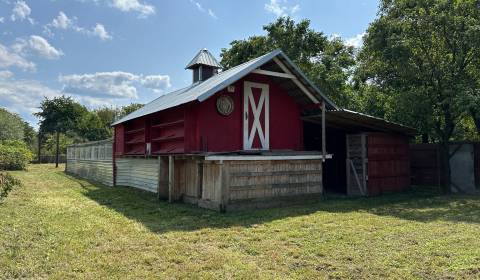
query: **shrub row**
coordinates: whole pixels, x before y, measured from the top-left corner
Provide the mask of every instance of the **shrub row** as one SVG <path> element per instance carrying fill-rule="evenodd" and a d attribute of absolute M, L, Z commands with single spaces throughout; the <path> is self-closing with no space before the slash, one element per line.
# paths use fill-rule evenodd
<path fill-rule="evenodd" d="M 7 196 L 10 191 L 16 186 L 18 186 L 22 183 L 17 179 L 15 178 L 11 175 L 7 173 L 0 173 L 0 201 Z"/>
<path fill-rule="evenodd" d="M 7 141 L 0 142 L 0 170 L 21 170 L 25 169 L 28 163 L 32 160 L 33 156 L 31 152 L 25 143 L 20 141 L 14 141 L 11 140 Z"/>

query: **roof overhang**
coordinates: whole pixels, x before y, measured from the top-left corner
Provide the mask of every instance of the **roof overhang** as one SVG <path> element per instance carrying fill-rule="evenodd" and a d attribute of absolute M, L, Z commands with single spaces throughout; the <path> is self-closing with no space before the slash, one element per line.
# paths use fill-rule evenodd
<path fill-rule="evenodd" d="M 349 110 L 342 109 L 338 110 L 331 110 L 326 112 L 326 121 L 327 127 L 331 127 L 349 131 L 352 132 L 380 132 L 400 134 L 406 135 L 412 137 L 417 134 L 417 130 L 411 127 L 392 122 L 380 118 Z M 304 120 L 316 122 L 321 119 L 321 115 L 312 115 L 303 117 Z"/>

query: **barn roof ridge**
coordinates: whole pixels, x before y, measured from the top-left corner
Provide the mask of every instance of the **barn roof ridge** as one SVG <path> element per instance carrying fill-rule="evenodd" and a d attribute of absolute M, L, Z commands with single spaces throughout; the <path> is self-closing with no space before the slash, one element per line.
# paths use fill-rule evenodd
<path fill-rule="evenodd" d="M 221 72 L 211 77 L 204 81 L 198 82 L 177 90 L 160 96 L 139 109 L 112 123 L 112 126 L 134 119 L 180 105 L 196 100 L 201 102 L 207 99 L 219 91 L 225 88 L 244 77 L 254 70 L 270 61 L 275 57 L 280 58 L 294 75 L 298 76 L 298 80 L 305 86 L 310 87 L 313 93 L 320 99 L 324 100 L 332 108 L 339 109 L 321 90 L 312 83 L 298 67 L 285 55 L 281 49 L 277 49 L 268 53 Z"/>

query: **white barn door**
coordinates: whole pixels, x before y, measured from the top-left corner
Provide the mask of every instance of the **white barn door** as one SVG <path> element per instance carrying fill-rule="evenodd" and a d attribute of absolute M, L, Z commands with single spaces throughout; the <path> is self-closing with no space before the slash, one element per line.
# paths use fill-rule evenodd
<path fill-rule="evenodd" d="M 248 82 L 244 82 L 244 101 L 243 146 L 244 150 L 269 150 L 269 85 L 260 83 Z"/>

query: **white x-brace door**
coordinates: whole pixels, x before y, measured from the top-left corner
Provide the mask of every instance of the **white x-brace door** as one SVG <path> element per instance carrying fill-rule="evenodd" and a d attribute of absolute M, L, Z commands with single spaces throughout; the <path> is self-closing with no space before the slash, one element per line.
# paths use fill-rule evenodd
<path fill-rule="evenodd" d="M 269 85 L 260 83 L 248 82 L 244 82 L 244 121 L 243 125 L 244 133 L 243 132 L 244 137 L 243 144 L 244 150 L 260 149 L 265 150 L 269 150 Z M 260 89 L 261 93 L 257 103 L 254 96 L 252 88 Z M 261 147 L 253 147 L 254 139 L 257 134 Z M 261 120 L 262 112 L 263 112 L 263 127 Z M 253 123 L 250 122 L 250 118 L 253 118 Z"/>

